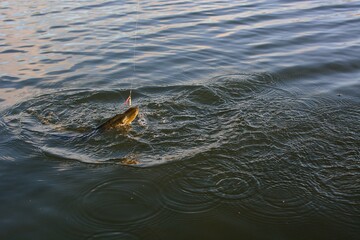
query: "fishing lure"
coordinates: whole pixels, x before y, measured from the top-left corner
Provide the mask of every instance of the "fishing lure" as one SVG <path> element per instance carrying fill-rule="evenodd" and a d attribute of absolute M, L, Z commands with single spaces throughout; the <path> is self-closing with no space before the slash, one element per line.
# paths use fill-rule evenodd
<path fill-rule="evenodd" d="M 128 97 L 125 102 L 125 106 L 126 105 L 128 104 L 130 107 L 131 105 L 131 91 L 130 89 L 130 93 Z"/>

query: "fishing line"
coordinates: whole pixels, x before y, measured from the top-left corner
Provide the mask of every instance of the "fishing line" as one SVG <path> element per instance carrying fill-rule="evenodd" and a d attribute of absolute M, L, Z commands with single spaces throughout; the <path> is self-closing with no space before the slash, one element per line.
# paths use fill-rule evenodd
<path fill-rule="evenodd" d="M 136 73 L 136 55 L 137 37 L 138 26 L 139 10 L 139 0 L 137 0 L 136 7 L 135 12 L 136 10 L 135 23 L 135 30 L 134 37 L 133 54 L 133 74 L 132 81 L 130 81 L 130 88 L 129 95 L 125 102 L 125 106 L 127 103 L 130 107 L 132 103 L 132 101 L 131 103 L 132 93 L 132 86 L 133 86 L 132 82 L 135 81 Z"/>

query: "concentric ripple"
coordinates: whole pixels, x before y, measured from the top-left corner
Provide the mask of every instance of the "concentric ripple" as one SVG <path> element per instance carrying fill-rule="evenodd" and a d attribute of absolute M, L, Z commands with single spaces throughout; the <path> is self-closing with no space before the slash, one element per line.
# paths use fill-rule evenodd
<path fill-rule="evenodd" d="M 81 224 L 90 224 L 94 226 L 115 226 L 136 225 L 145 222 L 150 221 L 154 223 L 154 219 L 158 217 L 163 209 L 162 204 L 159 198 L 160 194 L 160 191 L 158 187 L 149 181 L 138 179 L 139 180 L 117 178 L 119 179 L 112 179 L 93 187 L 79 197 L 80 199 L 74 203 L 79 210 L 79 215 L 72 216 Z"/>
<path fill-rule="evenodd" d="M 352 231 L 356 232 L 360 218 L 359 197 L 360 199 L 360 172 L 358 167 L 349 168 L 348 166 L 338 166 L 321 170 L 317 175 L 318 183 L 319 184 L 317 189 L 322 201 L 322 215 L 327 218 L 332 220 L 340 225 L 350 227 Z"/>
<path fill-rule="evenodd" d="M 286 216 L 286 212 L 291 212 L 295 209 L 301 209 L 305 206 L 311 202 L 310 194 L 307 189 L 300 186 L 289 186 L 289 184 L 279 183 L 270 186 L 266 188 L 262 191 L 262 196 L 267 205 L 273 208 L 277 208 L 283 211 Z"/>
<path fill-rule="evenodd" d="M 201 181 L 198 175 L 194 176 L 194 172 L 188 171 L 186 169 L 182 169 L 182 171 L 172 173 L 161 181 L 164 185 L 162 188 L 162 202 L 169 210 L 181 213 L 193 213 L 207 212 L 215 208 L 219 203 L 217 199 L 212 196 L 208 193 L 208 184 L 212 184 L 207 181 L 208 176 L 208 172 L 201 175 Z"/>
<path fill-rule="evenodd" d="M 212 177 L 213 182 L 215 182 L 215 186 L 211 190 L 214 194 L 222 199 L 227 200 L 236 200 L 240 199 L 249 198 L 257 192 L 259 187 L 259 183 L 257 179 L 249 173 L 245 172 L 237 172 L 233 171 L 231 172 L 224 172 L 217 174 Z"/>
<path fill-rule="evenodd" d="M 122 240 L 136 240 L 140 239 L 140 238 L 136 236 L 129 233 L 119 232 L 106 232 L 104 233 L 99 233 L 94 235 L 87 238 L 85 239 L 90 240 L 117 240 L 121 239 Z"/>
<path fill-rule="evenodd" d="M 248 200 L 241 203 L 233 204 L 233 207 L 242 214 L 249 218 L 259 222 L 275 224 L 286 224 L 306 221 L 312 217 L 311 216 L 316 214 L 316 210 L 312 201 L 312 194 L 305 187 L 299 186 L 289 183 L 275 183 L 270 186 L 266 185 L 262 186 L 259 190 L 259 195 L 252 198 L 251 201 Z"/>

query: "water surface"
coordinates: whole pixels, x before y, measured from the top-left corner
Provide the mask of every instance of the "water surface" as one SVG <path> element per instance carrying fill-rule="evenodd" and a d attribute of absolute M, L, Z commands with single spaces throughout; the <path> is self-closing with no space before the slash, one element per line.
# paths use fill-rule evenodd
<path fill-rule="evenodd" d="M 360 93 L 360 2 L 356 1 L 79 1 L 16 1 L 0 2 L 0 191 L 0 237 L 6 239 L 255 239 L 357 239 L 360 227 Z M 89 132 L 108 118 L 126 109 L 124 102 L 132 89 L 133 104 L 140 106 L 140 116 L 127 131 L 116 130 L 89 136 Z M 140 164 L 133 166 L 124 166 L 122 159 L 136 159 Z"/>

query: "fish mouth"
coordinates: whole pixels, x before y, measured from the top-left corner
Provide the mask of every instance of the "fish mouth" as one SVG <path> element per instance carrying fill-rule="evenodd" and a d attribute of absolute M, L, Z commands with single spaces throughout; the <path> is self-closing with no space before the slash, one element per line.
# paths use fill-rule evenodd
<path fill-rule="evenodd" d="M 137 106 L 133 107 L 130 107 L 128 110 L 121 114 L 119 114 L 109 119 L 98 127 L 96 129 L 101 131 L 106 130 L 117 128 L 123 128 L 129 126 L 132 122 L 137 116 L 139 112 L 139 107 Z"/>
<path fill-rule="evenodd" d="M 125 125 L 130 125 L 132 122 L 137 116 L 139 112 L 139 107 L 137 106 L 133 106 L 135 107 L 130 107 L 128 110 L 123 113 L 124 117 L 122 122 L 124 126 Z"/>

